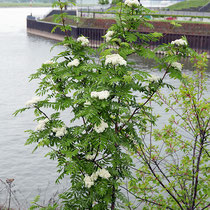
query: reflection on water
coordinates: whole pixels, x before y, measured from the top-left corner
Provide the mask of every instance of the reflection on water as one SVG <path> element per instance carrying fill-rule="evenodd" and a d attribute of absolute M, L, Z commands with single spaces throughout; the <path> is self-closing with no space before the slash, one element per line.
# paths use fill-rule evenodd
<path fill-rule="evenodd" d="M 23 106 L 27 100 L 32 97 L 37 86 L 36 82 L 28 83 L 28 76 L 33 73 L 44 62 L 63 49 L 58 47 L 50 53 L 50 49 L 55 42 L 42 38 L 34 36 L 28 36 L 26 33 L 26 16 L 32 12 L 35 15 L 44 15 L 50 8 L 33 8 L 33 11 L 29 8 L 0 8 L 0 59 L 1 63 L 0 68 L 1 77 L 0 98 L 0 169 L 0 179 L 6 180 L 6 178 L 14 178 L 15 188 L 13 189 L 20 190 L 19 197 L 20 201 L 24 202 L 25 200 L 30 201 L 39 193 L 38 189 L 43 192 L 48 191 L 47 195 L 49 196 L 59 188 L 53 184 L 57 178 L 56 167 L 56 163 L 43 157 L 47 151 L 46 149 L 41 149 L 32 154 L 33 146 L 23 146 L 28 136 L 23 131 L 35 127 L 33 120 L 33 113 L 29 111 L 22 114 L 15 118 L 11 115 L 15 110 Z M 155 65 L 151 61 L 139 59 L 134 57 L 141 69 L 147 71 Z M 185 64 L 186 72 L 189 72 L 190 67 L 189 62 Z M 163 116 L 165 111 L 159 110 Z M 2 195 L 0 191 L 0 199 L 4 199 Z M 156 72 L 158 76 L 162 72 Z M 168 77 L 167 81 L 171 81 Z M 49 198 L 46 195 L 46 200 Z M 175 85 L 178 83 L 174 81 Z M 210 88 L 209 80 L 208 85 Z"/>

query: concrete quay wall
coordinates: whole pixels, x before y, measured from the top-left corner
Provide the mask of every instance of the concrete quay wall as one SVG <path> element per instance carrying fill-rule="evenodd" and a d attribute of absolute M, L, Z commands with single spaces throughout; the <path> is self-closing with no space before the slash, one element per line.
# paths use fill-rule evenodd
<path fill-rule="evenodd" d="M 163 43 L 169 43 L 174 40 L 183 37 L 181 36 L 186 36 L 190 47 L 200 53 L 207 52 L 210 56 L 210 24 L 185 23 L 183 23 L 181 27 L 176 28 L 168 22 L 151 22 L 155 28 L 151 29 L 142 25 L 139 29 L 140 32 L 145 33 L 158 32 L 163 33 L 163 37 L 159 41 L 151 43 L 151 48 Z M 105 35 L 106 31 L 111 25 L 115 23 L 115 20 L 110 19 L 106 20 L 102 19 L 88 19 L 87 24 L 83 27 L 72 26 L 72 31 L 68 34 L 75 39 L 81 35 L 87 36 L 90 40 L 90 46 L 95 47 L 99 46 L 104 40 L 101 36 Z M 52 29 L 57 25 L 54 23 L 46 22 L 35 20 L 33 17 L 29 16 L 27 18 L 27 31 L 28 33 L 60 41 L 64 38 L 65 34 L 58 28 L 56 28 L 55 32 L 51 33 Z"/>

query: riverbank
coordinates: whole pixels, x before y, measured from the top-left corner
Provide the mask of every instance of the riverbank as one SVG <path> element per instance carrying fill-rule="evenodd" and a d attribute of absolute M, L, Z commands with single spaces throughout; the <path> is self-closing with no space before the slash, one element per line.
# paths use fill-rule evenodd
<path fill-rule="evenodd" d="M 171 25 L 171 21 L 161 20 L 150 20 L 149 23 L 153 25 L 153 28 L 145 27 L 143 24 L 139 29 L 140 32 L 158 32 L 168 34 L 173 34 L 194 35 L 201 35 L 210 36 L 210 23 L 203 23 L 205 22 L 200 23 L 187 21 L 180 22 L 182 26 L 178 27 L 175 27 L 172 23 Z M 66 24 L 77 27 L 84 28 L 107 29 L 112 26 L 111 25 L 116 23 L 116 21 L 112 18 L 91 18 L 81 17 L 78 22 L 73 19 L 66 19 L 65 22 Z M 48 16 L 41 21 L 54 24 L 53 23 L 53 18 L 52 16 Z"/>
<path fill-rule="evenodd" d="M 152 49 L 164 43 L 169 43 L 174 40 L 179 39 L 184 36 L 187 38 L 190 47 L 198 52 L 198 53 L 207 52 L 208 56 L 210 56 L 210 24 L 183 23 L 181 27 L 175 27 L 168 22 L 163 22 L 150 22 L 153 26 L 153 28 L 149 28 L 142 25 L 139 29 L 139 32 L 146 34 L 156 32 L 162 33 L 163 35 L 158 41 L 150 43 L 149 44 Z M 103 36 L 105 35 L 108 28 L 113 24 L 115 24 L 115 19 L 107 19 L 85 18 L 81 18 L 78 23 L 70 19 L 67 24 L 71 25 L 72 29 L 69 35 L 76 39 L 78 37 L 82 35 L 89 38 L 91 47 L 97 47 L 104 42 Z M 27 32 L 30 34 L 36 35 L 60 41 L 64 38 L 65 34 L 58 28 L 56 28 L 55 32 L 51 33 L 52 29 L 58 24 L 50 22 L 36 20 L 35 17 L 29 16 L 27 18 Z"/>

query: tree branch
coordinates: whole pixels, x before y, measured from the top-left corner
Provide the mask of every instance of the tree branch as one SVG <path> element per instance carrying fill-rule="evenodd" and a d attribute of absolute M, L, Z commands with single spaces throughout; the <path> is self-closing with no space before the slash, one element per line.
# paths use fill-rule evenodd
<path fill-rule="evenodd" d="M 138 196 L 132 192 L 130 191 L 126 188 L 122 186 L 119 186 L 122 188 L 132 195 L 136 198 L 144 202 L 146 202 L 159 206 L 163 206 L 163 205 L 153 201 L 147 200 L 149 199 L 142 198 Z M 168 209 L 174 210 L 168 206 L 165 207 Z"/>

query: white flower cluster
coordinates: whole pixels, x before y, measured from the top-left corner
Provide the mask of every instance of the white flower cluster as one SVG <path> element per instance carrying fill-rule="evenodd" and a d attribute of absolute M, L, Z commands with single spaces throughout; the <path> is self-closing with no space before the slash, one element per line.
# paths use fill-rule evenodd
<path fill-rule="evenodd" d="M 109 63 L 115 65 L 122 65 L 126 66 L 127 64 L 128 63 L 124 60 L 123 56 L 122 58 L 119 54 L 113 54 L 111 55 L 107 55 L 105 61 L 105 65 L 108 65 Z"/>
<path fill-rule="evenodd" d="M 89 41 L 86 37 L 82 36 L 77 38 L 77 42 L 81 42 L 82 47 L 83 46 L 87 46 L 89 43 Z"/>
<path fill-rule="evenodd" d="M 56 136 L 57 137 L 61 137 L 65 135 L 66 133 L 67 135 L 67 131 L 65 126 L 57 128 L 55 128 L 51 129 L 54 130 L 52 131 L 56 133 L 55 137 Z"/>
<path fill-rule="evenodd" d="M 101 176 L 99 177 L 103 178 L 107 179 L 111 177 L 110 173 L 105 169 L 103 168 L 101 169 L 100 169 L 96 172 L 98 176 Z"/>
<path fill-rule="evenodd" d="M 51 60 L 46 61 L 44 64 L 49 65 L 53 64 L 55 63 Z"/>
<path fill-rule="evenodd" d="M 84 107 L 85 105 L 86 107 L 91 105 L 91 102 L 87 101 L 84 103 Z"/>
<path fill-rule="evenodd" d="M 86 175 L 85 174 L 84 183 L 85 181 L 85 185 L 88 189 L 89 188 L 93 185 L 94 185 L 94 181 L 93 180 L 90 176 Z"/>
<path fill-rule="evenodd" d="M 171 44 L 177 45 L 178 46 L 182 46 L 187 45 L 187 44 L 186 40 L 182 39 L 178 39 L 176 40 L 171 42 Z"/>
<path fill-rule="evenodd" d="M 130 7 L 136 6 L 140 6 L 140 4 L 138 0 L 125 0 L 125 5 L 129 6 Z"/>
<path fill-rule="evenodd" d="M 182 69 L 182 64 L 177 62 L 173 62 L 172 64 L 171 62 L 171 66 L 174 68 L 179 70 L 180 72 Z"/>
<path fill-rule="evenodd" d="M 67 64 L 68 67 L 75 66 L 77 67 L 80 63 L 78 59 L 75 59 L 73 60 Z"/>
<path fill-rule="evenodd" d="M 87 155 L 84 157 L 88 160 L 93 160 L 95 158 L 96 154 L 91 154 L 93 155 Z"/>
<path fill-rule="evenodd" d="M 159 76 L 153 75 L 149 75 L 152 76 L 148 79 L 150 82 L 154 82 L 159 80 L 161 78 Z"/>
<path fill-rule="evenodd" d="M 40 100 L 40 98 L 36 96 L 34 97 L 30 100 L 29 100 L 24 104 L 27 106 L 31 106 L 39 102 Z"/>
<path fill-rule="evenodd" d="M 101 133 L 104 132 L 105 129 L 108 128 L 108 124 L 103 121 L 101 121 L 101 124 L 97 126 L 95 124 L 94 129 L 97 133 Z"/>
<path fill-rule="evenodd" d="M 85 185 L 88 189 L 89 188 L 93 185 L 94 185 L 94 180 L 95 182 L 98 178 L 99 177 L 107 179 L 111 177 L 110 173 L 105 169 L 104 168 L 102 169 L 98 169 L 98 171 L 94 173 L 90 176 L 87 175 L 86 174 L 84 179 Z"/>
<path fill-rule="evenodd" d="M 47 122 L 49 122 L 49 120 L 47 119 L 43 120 L 39 120 L 38 122 L 38 125 L 36 126 L 36 130 L 39 131 L 43 130 L 45 127 Z"/>
<path fill-rule="evenodd" d="M 112 38 L 113 34 L 114 36 L 114 31 L 108 31 L 105 36 L 105 37 L 106 42 L 109 42 Z"/>
<path fill-rule="evenodd" d="M 91 97 L 94 98 L 99 98 L 100 100 L 107 99 L 110 95 L 109 91 L 105 90 L 106 91 L 98 91 L 100 92 L 95 91 L 91 92 Z"/>

